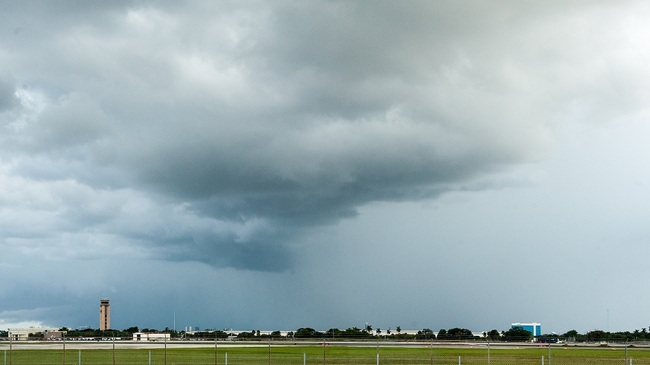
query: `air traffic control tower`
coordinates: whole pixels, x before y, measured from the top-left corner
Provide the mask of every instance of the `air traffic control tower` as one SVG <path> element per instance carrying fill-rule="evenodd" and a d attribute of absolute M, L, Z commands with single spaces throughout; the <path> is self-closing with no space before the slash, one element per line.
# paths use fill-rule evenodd
<path fill-rule="evenodd" d="M 107 299 L 101 299 L 100 302 L 100 308 L 99 329 L 102 330 L 106 330 L 110 329 L 110 307 L 109 300 Z"/>

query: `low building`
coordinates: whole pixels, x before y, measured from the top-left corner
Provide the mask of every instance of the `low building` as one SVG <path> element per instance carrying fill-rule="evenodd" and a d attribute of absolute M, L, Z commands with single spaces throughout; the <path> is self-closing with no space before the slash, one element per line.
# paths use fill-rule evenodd
<path fill-rule="evenodd" d="M 169 333 L 151 333 L 135 332 L 137 333 L 133 333 L 133 341 L 169 341 L 171 338 Z"/>
<path fill-rule="evenodd" d="M 64 339 L 66 334 L 67 334 L 67 331 L 62 331 L 58 330 L 56 331 L 47 331 L 43 332 L 43 340 L 57 341 L 62 340 Z"/>
<path fill-rule="evenodd" d="M 8 329 L 8 335 L 10 340 L 15 341 L 27 341 L 30 337 L 38 334 L 40 338 L 43 338 L 46 334 L 51 333 L 59 332 L 58 328 L 33 327 L 32 327 L 25 329 Z"/>

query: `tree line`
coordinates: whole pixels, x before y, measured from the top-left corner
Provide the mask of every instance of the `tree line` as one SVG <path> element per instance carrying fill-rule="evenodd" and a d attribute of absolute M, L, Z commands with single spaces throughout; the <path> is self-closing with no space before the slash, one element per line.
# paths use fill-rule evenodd
<path fill-rule="evenodd" d="M 146 328 L 140 329 L 136 326 L 121 330 L 114 329 L 104 330 L 87 328 L 83 329 L 69 329 L 64 327 L 60 329 L 68 339 L 103 339 L 110 338 L 131 339 L 134 333 L 138 332 L 149 333 L 169 333 L 172 339 L 205 340 L 223 339 L 240 340 L 308 339 L 325 340 L 347 339 L 352 340 L 375 340 L 386 339 L 390 340 L 453 341 L 466 341 L 479 340 L 516 342 L 521 341 L 558 342 L 600 342 L 604 341 L 615 342 L 625 342 L 646 341 L 650 340 L 650 327 L 632 331 L 614 332 L 608 332 L 601 330 L 595 330 L 582 334 L 575 330 L 570 330 L 563 334 L 545 334 L 534 338 L 530 332 L 520 327 L 514 327 L 502 332 L 495 329 L 476 335 L 469 329 L 459 328 L 441 329 L 436 333 L 427 327 L 414 333 L 404 333 L 399 325 L 394 329 L 381 330 L 380 328 L 373 329 L 371 325 L 367 325 L 363 328 L 353 327 L 342 330 L 335 327 L 323 332 L 307 327 L 300 328 L 284 335 L 279 331 L 274 331 L 270 333 L 262 333 L 258 330 L 254 330 L 235 334 L 224 330 L 209 330 L 192 332 L 178 331 L 167 328 L 160 330 Z M 30 334 L 29 338 L 33 340 L 42 339 L 44 334 L 37 332 Z M 0 338 L 8 338 L 8 332 L 0 330 Z"/>

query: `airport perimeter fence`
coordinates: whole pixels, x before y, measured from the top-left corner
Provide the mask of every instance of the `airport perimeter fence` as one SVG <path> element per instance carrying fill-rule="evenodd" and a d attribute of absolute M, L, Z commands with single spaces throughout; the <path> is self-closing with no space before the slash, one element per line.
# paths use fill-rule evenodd
<path fill-rule="evenodd" d="M 491 348 L 489 344 L 469 344 L 465 345 L 425 344 L 337 344 L 325 343 L 309 345 L 298 343 L 293 344 L 250 343 L 245 345 L 221 344 L 192 344 L 172 342 L 166 343 L 119 343 L 95 345 L 91 344 L 76 344 L 67 346 L 63 343 L 37 343 L 13 346 L 9 348 L 0 343 L 2 365 L 223 365 L 479 365 L 650 365 L 650 348 L 621 346 L 613 347 L 600 346 L 595 348 L 558 346 L 516 346 Z"/>

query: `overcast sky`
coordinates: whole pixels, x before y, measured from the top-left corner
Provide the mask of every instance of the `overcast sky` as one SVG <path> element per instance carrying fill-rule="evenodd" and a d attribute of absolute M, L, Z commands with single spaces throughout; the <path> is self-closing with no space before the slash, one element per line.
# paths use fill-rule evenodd
<path fill-rule="evenodd" d="M 111 299 L 113 328 L 224 328 L 274 330 L 345 328 L 370 324 L 375 328 L 507 330 L 512 322 L 541 322 L 543 332 L 638 329 L 649 326 L 650 278 L 650 118 L 650 4 L 644 1 L 200 1 L 190 2 L 108 1 L 0 1 L 0 329 L 36 325 L 98 328 L 99 299 Z"/>

